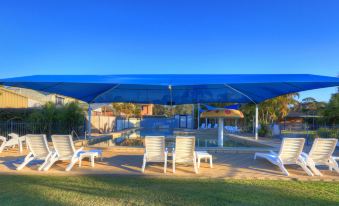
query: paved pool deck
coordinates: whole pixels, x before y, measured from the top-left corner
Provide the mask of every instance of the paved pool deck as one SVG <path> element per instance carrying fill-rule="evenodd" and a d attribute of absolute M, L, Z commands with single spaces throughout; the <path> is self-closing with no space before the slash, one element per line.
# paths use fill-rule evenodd
<path fill-rule="evenodd" d="M 171 160 L 168 165 L 167 173 L 163 174 L 163 165 L 159 163 L 150 164 L 146 168 L 145 173 L 141 173 L 141 169 L 143 154 L 143 148 L 131 148 L 112 147 L 103 149 L 103 160 L 96 160 L 95 167 L 90 167 L 90 164 L 86 158 L 81 169 L 76 164 L 70 172 L 64 171 L 69 161 L 57 162 L 48 172 L 37 171 L 38 164 L 31 165 L 19 171 L 14 170 L 20 161 L 28 152 L 26 148 L 21 155 L 16 148 L 0 153 L 0 174 L 45 175 L 140 175 L 152 177 L 173 178 L 210 178 L 233 179 L 257 179 L 280 180 L 295 180 L 316 181 L 320 180 L 325 181 L 339 181 L 339 174 L 335 172 L 331 172 L 326 168 L 321 168 L 321 172 L 325 175 L 321 177 L 317 176 L 312 177 L 307 175 L 299 166 L 287 166 L 287 170 L 290 172 L 290 176 L 284 176 L 278 167 L 274 166 L 264 159 L 253 160 L 253 152 L 219 152 L 213 153 L 213 159 L 214 167 L 210 169 L 208 163 L 202 162 L 199 174 L 194 174 L 192 166 L 178 165 L 176 168 L 176 173 L 172 172 Z M 94 148 L 85 148 L 86 151 Z"/>

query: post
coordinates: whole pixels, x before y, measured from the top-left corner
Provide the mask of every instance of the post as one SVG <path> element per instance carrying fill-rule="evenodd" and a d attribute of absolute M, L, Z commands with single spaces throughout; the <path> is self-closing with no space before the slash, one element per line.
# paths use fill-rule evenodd
<path fill-rule="evenodd" d="M 218 145 L 219 147 L 223 147 L 223 135 L 224 137 L 223 132 L 224 124 L 224 120 L 223 118 L 219 118 L 218 121 Z"/>
<path fill-rule="evenodd" d="M 256 103 L 255 108 L 255 140 L 258 140 L 258 106 Z"/>
<path fill-rule="evenodd" d="M 197 125 L 198 123 L 197 128 L 199 131 L 200 127 L 200 103 L 198 103 L 198 106 L 197 111 L 198 109 L 197 114 Z"/>
<path fill-rule="evenodd" d="M 192 104 L 192 120 L 191 125 L 193 130 L 195 127 L 195 106 L 196 105 Z M 187 117 L 189 116 L 186 116 L 186 125 L 187 127 L 188 118 Z"/>
<path fill-rule="evenodd" d="M 90 140 L 91 137 L 91 123 L 92 109 L 91 105 L 89 103 L 88 112 L 88 120 L 87 129 L 87 133 Z"/>

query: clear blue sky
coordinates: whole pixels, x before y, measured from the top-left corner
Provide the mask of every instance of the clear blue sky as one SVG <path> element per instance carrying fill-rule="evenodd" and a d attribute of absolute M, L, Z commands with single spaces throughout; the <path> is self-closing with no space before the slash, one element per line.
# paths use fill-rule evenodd
<path fill-rule="evenodd" d="M 339 1 L 286 0 L 280 1 L 265 0 L 203 1 L 187 1 L 163 0 L 145 1 L 111 0 L 81 1 L 43 0 L 13 1 L 2 1 L 0 7 L 0 78 L 38 74 L 116 74 L 139 73 L 284 73 L 306 73 L 336 76 L 339 72 Z M 302 93 L 302 97 L 313 96 L 320 100 L 327 100 L 336 88 L 331 88 Z"/>

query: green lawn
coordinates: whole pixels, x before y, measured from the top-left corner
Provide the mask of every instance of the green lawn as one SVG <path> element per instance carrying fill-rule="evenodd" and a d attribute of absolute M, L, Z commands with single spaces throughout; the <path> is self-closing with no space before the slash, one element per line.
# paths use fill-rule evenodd
<path fill-rule="evenodd" d="M 128 176 L 86 176 L 66 177 L 44 176 L 10 176 L 2 175 L 0 178 L 0 205 L 309 205 L 339 205 L 339 182 L 317 182 L 283 181 L 253 180 L 207 180 L 160 178 L 130 177 Z"/>

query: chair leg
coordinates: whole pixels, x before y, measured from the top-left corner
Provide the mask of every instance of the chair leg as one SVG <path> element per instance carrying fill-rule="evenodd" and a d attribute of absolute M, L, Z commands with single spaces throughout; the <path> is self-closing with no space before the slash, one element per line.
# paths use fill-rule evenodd
<path fill-rule="evenodd" d="M 298 165 L 301 166 L 304 171 L 310 176 L 314 176 L 312 172 L 308 169 L 305 163 L 300 162 Z"/>
<path fill-rule="evenodd" d="M 257 154 L 255 152 L 254 159 L 255 161 L 257 157 Z"/>
<path fill-rule="evenodd" d="M 48 171 L 53 164 L 57 161 L 59 160 L 55 157 L 51 157 L 50 160 L 42 170 L 44 171 Z"/>
<path fill-rule="evenodd" d="M 318 170 L 313 162 L 308 161 L 307 166 L 308 164 L 308 166 L 315 175 L 319 176 L 323 176 L 321 172 Z"/>
<path fill-rule="evenodd" d="M 40 166 L 38 169 L 39 171 L 43 170 L 43 168 L 47 165 L 50 160 L 52 154 L 50 153 L 45 159 L 45 160 Z"/>
<path fill-rule="evenodd" d="M 164 164 L 164 173 L 166 173 L 167 167 L 167 157 L 165 157 Z"/>
<path fill-rule="evenodd" d="M 193 161 L 194 171 L 197 175 L 198 173 L 198 171 L 196 159 L 194 156 Z"/>
<path fill-rule="evenodd" d="M 198 162 L 197 167 L 200 168 L 201 162 L 200 158 L 198 156 L 197 160 L 198 158 Z"/>
<path fill-rule="evenodd" d="M 175 156 L 173 155 L 172 166 L 172 170 L 174 174 L 175 172 Z"/>
<path fill-rule="evenodd" d="M 287 176 L 289 176 L 289 174 L 285 167 L 283 166 L 285 165 L 280 164 L 278 165 L 282 172 Z"/>
<path fill-rule="evenodd" d="M 78 160 L 78 158 L 73 158 L 75 159 L 72 159 L 70 164 L 66 167 L 65 171 L 70 171 L 77 162 Z"/>
<path fill-rule="evenodd" d="M 210 168 L 213 168 L 212 156 L 211 158 L 210 156 Z"/>
<path fill-rule="evenodd" d="M 144 156 L 143 160 L 142 171 L 141 169 L 142 173 L 144 173 L 146 165 L 146 157 Z"/>
<path fill-rule="evenodd" d="M 27 164 L 33 160 L 34 160 L 34 157 L 32 156 L 28 156 L 30 157 L 26 157 L 23 163 L 19 165 L 16 169 L 16 170 L 20 170 L 26 166 Z"/>
<path fill-rule="evenodd" d="M 4 143 L 3 141 L 0 147 L 0 153 L 4 150 L 5 146 L 5 142 L 6 144 L 5 140 Z"/>

